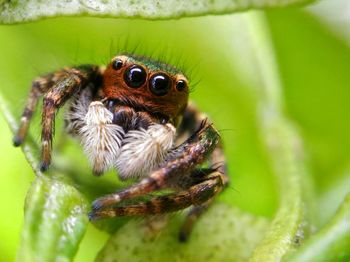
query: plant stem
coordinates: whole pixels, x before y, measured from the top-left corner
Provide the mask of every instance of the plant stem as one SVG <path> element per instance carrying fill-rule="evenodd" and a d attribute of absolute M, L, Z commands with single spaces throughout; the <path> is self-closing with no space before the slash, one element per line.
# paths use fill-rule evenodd
<path fill-rule="evenodd" d="M 39 160 L 36 153 L 34 152 L 39 152 L 38 147 L 31 137 L 27 137 L 25 142 L 21 148 L 28 162 L 34 171 L 36 175 L 41 176 L 42 174 L 39 167 L 38 166 Z M 8 125 L 12 132 L 13 133 L 17 132 L 18 127 L 17 122 L 10 111 L 8 104 L 4 101 L 6 101 L 2 95 L 1 91 L 0 94 L 0 111 L 3 115 Z"/>
<path fill-rule="evenodd" d="M 279 208 L 265 237 L 254 252 L 251 261 L 279 261 L 291 248 L 295 247 L 304 234 L 305 208 L 304 206 L 306 198 L 302 193 L 304 185 L 308 185 L 308 176 L 303 159 L 303 152 L 301 140 L 295 128 L 289 119 L 284 115 L 283 109 L 282 85 L 279 77 L 277 64 L 270 35 L 268 31 L 268 26 L 263 13 L 254 13 L 249 15 L 247 20 L 249 29 L 250 40 L 255 56 L 256 63 L 260 73 L 260 91 L 259 123 L 262 141 L 266 149 L 272 170 L 276 178 L 279 192 Z"/>
<path fill-rule="evenodd" d="M 350 194 L 348 194 L 332 220 L 316 234 L 306 241 L 302 247 L 296 252 L 285 260 L 289 262 L 318 261 L 349 261 L 350 257 Z"/>

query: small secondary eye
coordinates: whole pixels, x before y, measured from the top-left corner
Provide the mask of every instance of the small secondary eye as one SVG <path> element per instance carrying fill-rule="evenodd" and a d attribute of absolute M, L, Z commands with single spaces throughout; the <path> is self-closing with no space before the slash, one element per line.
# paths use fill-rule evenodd
<path fill-rule="evenodd" d="M 170 89 L 171 85 L 171 81 L 168 75 L 167 75 L 163 73 L 159 73 L 152 76 L 149 81 L 149 86 L 152 93 L 158 96 L 163 96 L 167 94 Z"/>
<path fill-rule="evenodd" d="M 187 83 L 183 80 L 180 80 L 179 81 L 178 80 L 176 84 L 176 88 L 178 91 L 182 91 L 187 87 Z"/>
<path fill-rule="evenodd" d="M 123 65 L 123 61 L 120 59 L 115 59 L 117 60 L 113 61 L 112 66 L 114 70 L 119 70 Z"/>
<path fill-rule="evenodd" d="M 129 87 L 136 88 L 140 87 L 141 86 L 145 83 L 147 76 L 147 74 L 143 67 L 142 67 L 138 65 L 133 65 L 126 70 L 124 74 L 124 79 L 126 83 Z"/>

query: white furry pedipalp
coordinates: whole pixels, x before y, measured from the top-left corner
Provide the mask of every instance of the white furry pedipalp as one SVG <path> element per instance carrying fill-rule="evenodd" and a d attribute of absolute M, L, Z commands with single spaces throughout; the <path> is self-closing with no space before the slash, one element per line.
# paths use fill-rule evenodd
<path fill-rule="evenodd" d="M 74 136 L 78 135 L 79 131 L 84 124 L 85 126 L 84 119 L 86 115 L 90 104 L 92 100 L 92 96 L 91 91 L 89 88 L 85 88 L 87 89 L 82 90 L 81 94 L 78 94 L 73 97 L 72 102 L 70 105 L 71 109 L 67 113 L 65 117 L 66 122 L 67 124 L 66 128 L 67 132 Z"/>
<path fill-rule="evenodd" d="M 170 124 L 163 125 L 159 124 L 150 125 L 147 130 L 132 130 L 126 133 L 120 153 L 115 166 L 119 173 L 120 178 L 125 179 L 146 176 L 163 161 L 167 153 L 173 146 L 175 135 L 175 127 Z"/>
<path fill-rule="evenodd" d="M 81 142 L 85 152 L 87 155 L 93 167 L 94 174 L 101 174 L 114 166 L 120 151 L 121 144 L 124 134 L 123 128 L 112 123 L 113 115 L 100 101 L 90 102 L 89 107 L 84 119 L 84 124 L 79 132 L 81 136 Z"/>

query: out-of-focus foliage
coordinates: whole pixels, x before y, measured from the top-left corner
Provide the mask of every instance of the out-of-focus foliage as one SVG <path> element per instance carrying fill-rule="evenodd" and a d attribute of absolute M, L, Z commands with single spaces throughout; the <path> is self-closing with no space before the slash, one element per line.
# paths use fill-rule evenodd
<path fill-rule="evenodd" d="M 67 183 L 63 183 L 51 178 L 41 177 L 36 179 L 28 193 L 25 207 L 26 213 L 25 212 L 24 227 L 22 233 L 22 243 L 17 258 L 18 261 L 69 261 L 75 254 L 79 245 L 82 236 L 85 232 L 87 223 L 87 203 L 80 195 L 75 188 L 71 186 Z"/>
<path fill-rule="evenodd" d="M 287 257 L 287 261 L 291 262 L 312 261 L 349 261 L 350 257 L 348 250 L 350 239 L 350 193 L 345 199 L 343 203 L 340 207 L 337 213 L 331 221 L 316 234 L 310 237 L 297 252 L 291 254 L 290 257 Z"/>
<path fill-rule="evenodd" d="M 117 255 L 119 261 L 156 261 L 159 259 L 164 259 L 171 254 L 168 260 L 173 261 L 200 261 L 204 260 L 217 261 L 247 261 L 255 247 L 261 240 L 268 227 L 267 219 L 259 218 L 246 214 L 241 211 L 224 204 L 219 204 L 209 210 L 206 216 L 200 221 L 193 232 L 191 237 L 193 240 L 186 244 L 180 243 L 177 239 L 179 227 L 182 217 L 172 217 L 168 220 L 172 221 L 163 229 L 161 234 L 152 234 L 152 230 L 148 230 L 141 221 L 131 221 L 114 235 L 108 242 L 98 255 L 96 261 L 113 261 Z M 228 250 L 228 246 L 236 247 Z M 207 230 L 203 235 L 203 229 Z M 219 217 L 219 224 L 217 217 Z"/>
<path fill-rule="evenodd" d="M 191 240 L 177 254 L 192 261 L 202 249 L 206 260 L 234 255 L 239 262 L 254 254 L 254 260 L 263 259 L 273 261 L 293 249 L 295 258 L 316 249 L 342 219 L 343 210 L 330 223 L 303 246 L 304 238 L 309 239 L 309 228 L 320 229 L 335 212 L 349 188 L 350 122 L 346 120 L 350 113 L 350 90 L 348 86 L 350 76 L 347 72 L 350 65 L 350 46 L 306 9 L 287 9 L 259 13 L 254 12 L 218 17 L 189 18 L 173 21 L 156 21 L 85 18 L 62 18 L 15 26 L 1 26 L 0 37 L 2 50 L 1 69 L 1 93 L 12 116 L 19 118 L 31 81 L 35 76 L 70 64 L 91 63 L 103 64 L 127 43 L 140 46 L 136 51 L 140 53 L 166 53 L 167 60 L 176 63 L 180 57 L 180 66 L 187 68 L 193 83 L 200 81 L 195 87 L 191 97 L 203 111 L 208 112 L 217 128 L 221 131 L 227 155 L 232 184 L 219 198 L 218 203 L 199 223 Z M 11 134 L 2 118 L 0 160 L 2 165 L 1 202 L 5 210 L 0 218 L 0 230 L 4 239 L 0 245 L 0 253 L 6 262 L 13 260 L 18 249 L 23 213 L 22 209 L 25 193 L 34 175 L 20 151 L 11 147 Z M 88 203 L 97 196 L 112 192 L 121 185 L 112 171 L 101 178 L 93 177 L 78 144 L 63 135 L 61 118 L 57 122 L 53 171 L 45 175 L 71 186 Z M 175 236 L 182 216 L 170 216 L 170 226 L 151 239 L 144 239 L 144 220 L 114 220 L 115 230 L 120 227 L 98 257 L 108 261 L 108 254 L 125 258 L 142 258 L 145 253 L 170 260 L 178 245 Z M 106 243 L 108 234 L 89 225 L 76 257 L 76 261 L 91 261 Z M 32 127 L 31 135 L 33 142 L 31 155 L 39 156 L 36 144 L 40 139 L 40 121 L 38 116 Z M 345 252 L 341 260 L 350 254 L 343 247 L 349 240 L 346 236 L 335 239 L 336 250 Z M 35 235 L 37 243 L 44 241 L 50 246 L 57 235 L 45 240 L 47 230 Z M 327 259 L 340 258 L 325 247 L 318 252 L 325 252 Z M 151 253 L 150 249 L 164 251 Z M 102 223 L 99 227 L 111 227 Z"/>

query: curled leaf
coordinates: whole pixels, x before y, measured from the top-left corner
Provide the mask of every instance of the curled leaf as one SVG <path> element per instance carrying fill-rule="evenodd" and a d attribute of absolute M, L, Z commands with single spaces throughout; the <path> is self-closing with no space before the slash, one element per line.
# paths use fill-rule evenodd
<path fill-rule="evenodd" d="M 336 214 L 329 223 L 316 234 L 306 241 L 300 249 L 285 260 L 289 262 L 324 261 L 349 261 L 350 257 L 350 248 L 349 250 L 350 242 L 350 194 L 348 194 Z"/>
<path fill-rule="evenodd" d="M 96 16 L 121 17 L 139 17 L 149 19 L 164 19 L 215 14 L 223 14 L 236 12 L 251 9 L 258 9 L 280 7 L 296 4 L 302 4 L 311 2 L 314 0 L 263 0 L 253 1 L 247 0 L 243 1 L 231 0 L 207 0 L 203 1 L 195 0 L 169 0 L 165 1 L 149 0 L 144 1 L 140 0 L 79 0 L 63 1 L 52 0 L 46 1 L 30 0 L 14 1 L 2 0 L 0 3 L 0 23 L 8 24 L 36 20 L 42 18 L 61 16 L 79 16 L 83 15 Z"/>

